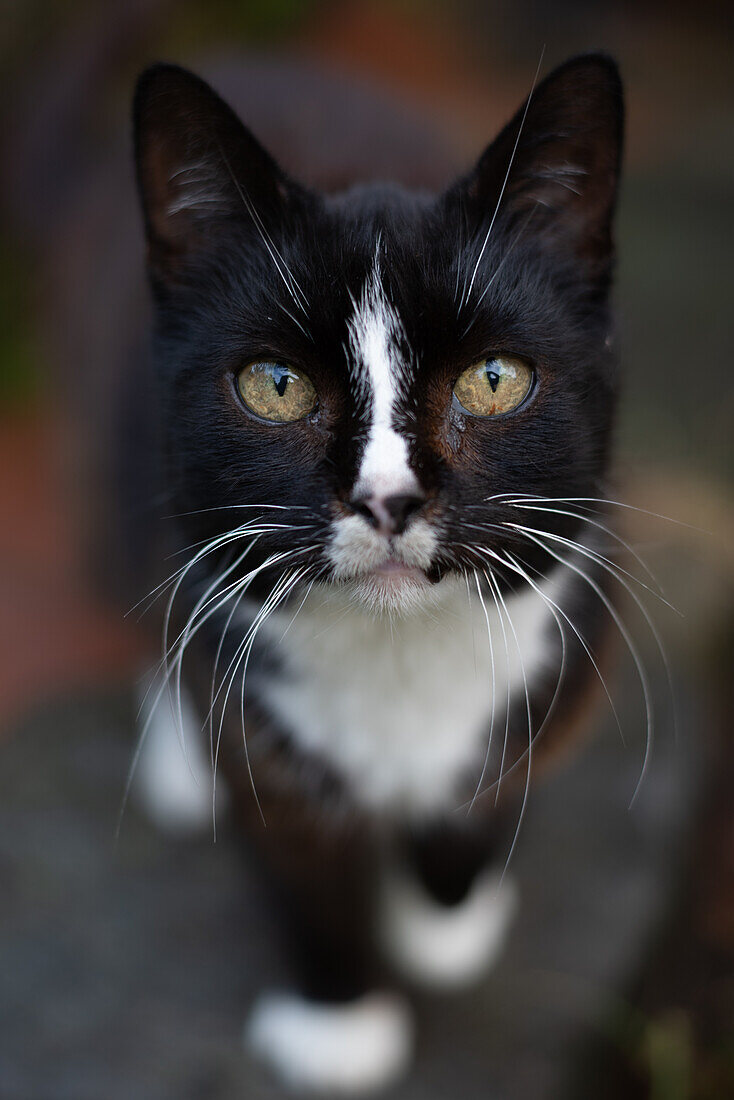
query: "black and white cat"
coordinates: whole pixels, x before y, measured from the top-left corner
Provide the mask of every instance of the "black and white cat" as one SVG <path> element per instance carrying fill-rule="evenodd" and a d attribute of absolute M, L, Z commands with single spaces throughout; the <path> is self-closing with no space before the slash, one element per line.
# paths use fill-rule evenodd
<path fill-rule="evenodd" d="M 608 302 L 613 261 L 612 228 L 621 152 L 623 106 L 617 67 L 604 55 L 573 58 L 543 81 L 470 172 L 440 194 L 354 180 L 329 193 L 306 188 L 285 173 L 206 83 L 177 66 L 155 66 L 140 77 L 135 104 L 136 150 L 155 310 L 153 406 L 161 445 L 147 456 L 150 495 L 177 516 L 160 551 L 187 551 L 168 588 L 166 659 L 146 698 L 140 780 L 154 812 L 171 824 L 211 818 L 214 776 L 224 774 L 231 809 L 272 890 L 294 965 L 292 991 L 262 994 L 247 1024 L 248 1041 L 288 1083 L 304 1089 L 354 1091 L 379 1087 L 403 1071 L 413 1036 L 408 1003 L 388 986 L 390 972 L 441 988 L 478 980 L 499 951 L 516 903 L 511 880 L 502 876 L 535 769 L 568 741 L 596 670 L 607 600 L 601 510 L 617 382 Z"/>

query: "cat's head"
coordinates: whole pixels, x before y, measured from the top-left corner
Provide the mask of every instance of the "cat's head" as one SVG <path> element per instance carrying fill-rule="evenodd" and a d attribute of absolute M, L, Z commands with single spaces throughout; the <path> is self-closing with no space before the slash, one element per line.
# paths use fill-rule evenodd
<path fill-rule="evenodd" d="M 501 568 L 505 555 L 542 570 L 546 552 L 516 529 L 520 495 L 573 498 L 597 495 L 607 458 L 616 384 L 608 302 L 613 255 L 612 228 L 622 141 L 622 95 L 616 65 L 602 54 L 573 58 L 542 82 L 469 173 L 440 196 L 408 192 L 392 184 L 360 186 L 336 195 L 315 194 L 288 177 L 207 84 L 176 66 L 155 66 L 140 77 L 135 106 L 137 160 L 156 306 L 156 353 L 163 404 L 169 488 L 188 540 L 215 540 L 231 554 L 257 535 L 252 553 L 308 578 L 345 587 L 368 605 L 402 610 L 429 599 L 446 576 Z M 559 532 L 574 526 L 572 518 L 548 514 L 544 525 Z"/>

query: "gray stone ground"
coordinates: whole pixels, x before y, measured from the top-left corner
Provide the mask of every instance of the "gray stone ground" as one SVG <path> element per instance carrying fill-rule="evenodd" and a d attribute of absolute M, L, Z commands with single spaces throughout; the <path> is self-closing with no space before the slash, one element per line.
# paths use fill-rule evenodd
<path fill-rule="evenodd" d="M 278 954 L 231 838 L 174 843 L 161 837 L 130 807 L 118 845 L 113 836 L 132 739 L 131 698 L 112 690 L 42 707 L 0 746 L 0 1096 L 5 1100 L 246 1100 L 280 1095 L 240 1048 L 240 1034 L 248 1003 L 263 983 L 279 981 Z M 505 958 L 483 988 L 468 995 L 418 1001 L 419 1045 L 416 1072 L 389 1095 L 407 1100 L 455 1097 L 489 1100 L 568 1100 L 580 1049 L 603 1029 L 644 953 L 673 889 L 695 800 L 695 737 L 702 718 L 679 704 L 680 733 L 676 747 L 667 721 L 639 799 L 630 812 L 627 807 L 639 773 L 642 745 L 639 736 L 623 747 L 613 723 L 604 721 L 593 740 L 566 770 L 534 788 L 514 866 L 524 900 Z M 626 729 L 641 728 L 638 692 L 623 678 L 616 688 Z"/>

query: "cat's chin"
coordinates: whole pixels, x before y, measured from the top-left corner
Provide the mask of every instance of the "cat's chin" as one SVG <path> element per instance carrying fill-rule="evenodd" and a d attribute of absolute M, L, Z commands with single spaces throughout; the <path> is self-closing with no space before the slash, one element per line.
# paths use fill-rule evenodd
<path fill-rule="evenodd" d="M 350 583 L 354 600 L 375 614 L 408 615 L 421 611 L 434 603 L 434 587 L 423 570 L 391 559 L 374 570 L 354 578 Z"/>

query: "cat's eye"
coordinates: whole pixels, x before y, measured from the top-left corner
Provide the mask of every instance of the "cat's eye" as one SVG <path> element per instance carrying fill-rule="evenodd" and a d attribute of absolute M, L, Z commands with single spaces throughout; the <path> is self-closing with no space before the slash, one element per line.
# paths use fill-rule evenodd
<path fill-rule="evenodd" d="M 317 400 L 315 388 L 306 374 L 284 363 L 275 361 L 257 361 L 249 364 L 240 371 L 237 377 L 238 389 L 245 404 L 254 414 L 266 420 L 283 423 L 296 421 L 304 418 L 315 408 Z"/>
<path fill-rule="evenodd" d="M 533 381 L 533 372 L 531 367 L 520 358 L 499 356 L 479 361 L 463 372 L 454 386 L 454 396 L 464 410 L 475 416 L 488 417 L 498 416 L 516 410 L 530 393 Z"/>

